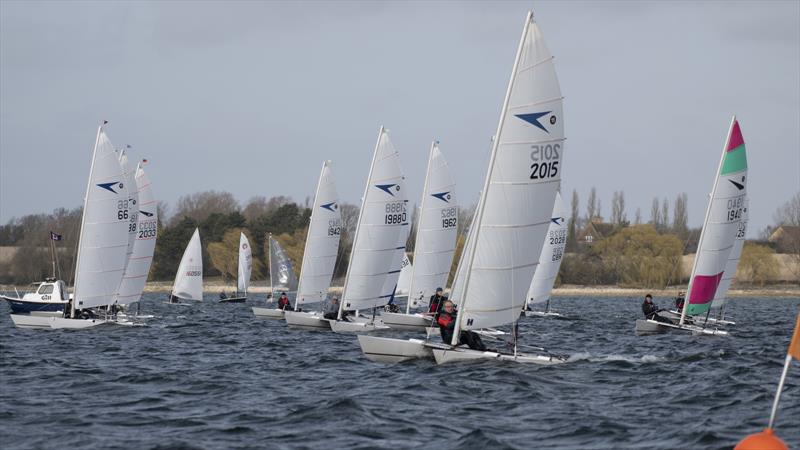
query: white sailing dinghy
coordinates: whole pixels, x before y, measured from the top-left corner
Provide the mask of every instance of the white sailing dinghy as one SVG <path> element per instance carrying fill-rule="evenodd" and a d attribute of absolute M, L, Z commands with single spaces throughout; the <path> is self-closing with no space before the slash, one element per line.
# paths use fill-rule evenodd
<path fill-rule="evenodd" d="M 196 228 L 186 248 L 181 260 L 174 282 L 173 288 L 168 299 L 170 304 L 183 304 L 181 300 L 203 301 L 203 273 L 202 250 L 199 232 L 199 229 Z"/>
<path fill-rule="evenodd" d="M 713 300 L 716 296 L 737 239 L 740 224 L 746 211 L 746 184 L 747 168 L 746 149 L 738 121 L 734 117 L 732 121 L 716 174 L 689 282 L 688 293 L 685 303 L 678 320 L 671 322 L 662 322 L 651 319 L 637 319 L 635 329 L 638 334 L 645 334 L 663 332 L 673 329 L 688 331 L 694 334 L 727 335 L 726 331 L 708 328 L 689 323 L 692 316 L 708 315 Z"/>
<path fill-rule="evenodd" d="M 16 326 L 26 328 L 59 329 L 75 329 L 95 327 L 102 324 L 115 323 L 114 319 L 106 317 L 100 318 L 98 308 L 111 306 L 116 299 L 126 266 L 129 237 L 130 213 L 129 188 L 116 152 L 101 125 L 98 129 L 84 203 L 78 246 L 73 299 L 65 317 L 17 315 L 10 315 Z"/>
<path fill-rule="evenodd" d="M 383 312 L 382 317 L 383 323 L 391 328 L 418 331 L 423 331 L 431 325 L 431 316 L 411 311 L 425 305 L 424 301 L 436 293 L 436 289 L 445 285 L 451 268 L 456 243 L 458 208 L 453 181 L 446 161 L 439 147 L 438 142 L 434 141 L 431 146 L 416 235 L 413 267 L 409 262 L 407 272 L 410 276 L 405 313 Z M 402 270 L 398 287 L 404 286 Z"/>
<path fill-rule="evenodd" d="M 243 232 L 240 232 L 240 241 L 238 249 L 237 291 L 230 297 L 220 298 L 219 303 L 244 303 L 247 298 L 247 288 L 248 290 L 252 269 L 252 252 L 249 241 Z"/>
<path fill-rule="evenodd" d="M 563 257 L 566 244 L 567 232 L 567 222 L 564 216 L 564 206 L 559 192 L 557 194 L 548 230 L 536 270 L 529 290 L 525 315 L 529 317 L 562 317 L 559 313 L 551 311 L 550 307 L 551 295 Z M 533 305 L 545 303 L 544 311 L 533 310 Z"/>
<path fill-rule="evenodd" d="M 157 236 L 158 219 L 157 214 L 157 205 L 152 190 L 151 183 L 143 168 L 143 164 L 139 163 L 135 171 L 135 182 L 137 193 L 137 205 L 138 209 L 136 222 L 131 225 L 136 236 L 115 302 L 126 307 L 140 301 L 147 279 L 152 262 Z"/>
<path fill-rule="evenodd" d="M 459 345 L 461 331 L 477 330 L 511 324 L 514 328 L 521 314 L 550 223 L 551 213 L 563 170 L 564 133 L 561 95 L 552 57 L 546 46 L 540 30 L 529 11 L 526 20 L 504 102 L 493 146 L 484 186 L 472 226 L 474 245 L 464 268 L 463 288 L 455 289 L 450 298 L 458 300 L 459 308 L 450 348 L 431 350 L 438 364 L 462 360 L 493 359 L 549 365 L 563 363 L 565 359 L 548 354 L 524 354 L 517 351 L 516 338 L 513 353 L 473 350 Z"/>
<path fill-rule="evenodd" d="M 275 308 L 252 308 L 255 315 L 260 317 L 281 318 L 285 316 L 287 324 L 291 326 L 314 329 L 330 329 L 329 322 L 318 312 L 310 312 L 300 311 L 305 306 L 325 302 L 334 272 L 339 244 L 342 224 L 338 201 L 338 196 L 333 177 L 330 160 L 323 163 L 317 186 L 306 240 L 295 302 L 294 311 L 285 311 Z"/>
<path fill-rule="evenodd" d="M 403 173 L 400 165 L 399 154 L 390 141 L 387 130 L 381 127 L 375 149 L 356 227 L 351 255 L 346 275 L 337 319 L 329 321 L 333 332 L 369 332 L 381 329 L 388 329 L 375 315 L 375 308 L 382 306 L 392 297 L 396 289 L 409 231 L 408 212 L 408 201 Z M 362 309 L 373 309 L 372 317 L 362 320 L 357 313 Z M 355 315 L 345 315 L 350 311 L 355 311 Z"/>

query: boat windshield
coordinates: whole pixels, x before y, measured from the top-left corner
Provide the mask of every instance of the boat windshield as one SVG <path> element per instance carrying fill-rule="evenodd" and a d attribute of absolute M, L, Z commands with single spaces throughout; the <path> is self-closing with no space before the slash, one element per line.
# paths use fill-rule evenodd
<path fill-rule="evenodd" d="M 44 284 L 42 285 L 41 285 L 37 292 L 39 294 L 52 294 L 54 287 L 52 284 Z"/>

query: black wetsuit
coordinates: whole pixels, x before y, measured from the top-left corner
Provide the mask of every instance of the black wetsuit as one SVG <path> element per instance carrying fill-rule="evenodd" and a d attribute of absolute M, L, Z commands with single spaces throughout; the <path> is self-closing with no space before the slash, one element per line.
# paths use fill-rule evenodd
<path fill-rule="evenodd" d="M 429 302 L 429 313 L 441 313 L 444 305 L 445 300 L 447 300 L 447 297 L 440 295 L 435 294 L 430 297 Z"/>
<path fill-rule="evenodd" d="M 645 300 L 642 305 L 642 310 L 644 314 L 647 319 L 655 320 L 659 322 L 668 323 L 672 323 L 669 319 L 662 317 L 657 314 L 658 310 L 657 306 L 653 302 L 649 303 Z"/>
<path fill-rule="evenodd" d="M 437 322 L 439 326 L 442 339 L 444 343 L 450 345 L 452 341 L 455 325 L 457 313 L 450 313 L 443 311 L 438 315 Z M 470 349 L 482 351 L 488 350 L 481 340 L 479 335 L 471 331 L 466 330 L 462 330 L 460 334 L 459 344 L 466 344 Z"/>

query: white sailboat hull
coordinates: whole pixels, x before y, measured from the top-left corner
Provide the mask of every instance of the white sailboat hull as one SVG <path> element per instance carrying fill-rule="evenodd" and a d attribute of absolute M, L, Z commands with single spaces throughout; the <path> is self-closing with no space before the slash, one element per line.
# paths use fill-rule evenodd
<path fill-rule="evenodd" d="M 563 317 L 562 314 L 556 312 L 534 311 L 525 311 L 524 314 L 527 317 Z"/>
<path fill-rule="evenodd" d="M 365 357 L 371 361 L 383 363 L 396 363 L 415 359 L 426 358 L 434 358 L 431 350 L 423 339 L 404 339 L 388 338 L 366 335 L 358 335 L 359 344 Z"/>
<path fill-rule="evenodd" d="M 367 321 L 360 318 L 353 322 L 338 320 L 329 320 L 330 327 L 335 333 L 346 334 L 357 333 L 355 334 L 368 333 L 387 330 L 389 329 L 379 318 L 374 321 Z"/>
<path fill-rule="evenodd" d="M 38 329 L 83 329 L 111 323 L 110 321 L 99 319 L 69 319 L 61 317 L 43 316 L 35 316 L 10 314 L 10 316 L 15 325 L 19 328 Z"/>
<path fill-rule="evenodd" d="M 458 347 L 452 347 L 448 349 L 431 349 L 437 364 L 442 364 L 462 361 L 472 361 L 486 359 L 530 364 L 549 365 L 563 364 L 568 360 L 555 356 L 518 353 L 516 356 L 488 351 L 481 351 Z"/>
<path fill-rule="evenodd" d="M 382 312 L 381 317 L 384 324 L 392 329 L 396 329 L 414 331 L 425 332 L 426 328 L 432 324 L 432 317 L 417 313 L 413 314 Z"/>
<path fill-rule="evenodd" d="M 252 307 L 252 311 L 256 317 L 272 319 L 283 320 L 285 311 L 281 309 L 274 308 Z"/>
<path fill-rule="evenodd" d="M 284 311 L 284 317 L 286 322 L 289 327 L 303 329 L 307 330 L 322 331 L 330 330 L 331 328 L 329 320 L 323 318 L 321 314 L 310 312 L 306 312 Z"/>

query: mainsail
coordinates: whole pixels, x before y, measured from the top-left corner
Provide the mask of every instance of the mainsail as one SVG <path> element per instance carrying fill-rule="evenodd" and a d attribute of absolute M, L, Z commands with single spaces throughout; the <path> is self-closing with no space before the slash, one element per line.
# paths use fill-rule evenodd
<path fill-rule="evenodd" d="M 500 118 L 483 190 L 473 225 L 475 242 L 467 265 L 459 313 L 457 317 L 457 329 L 477 329 L 512 323 L 518 319 L 535 271 L 550 221 L 550 217 L 563 170 L 564 132 L 563 128 L 562 99 L 552 57 L 545 44 L 540 30 L 530 12 L 526 20 Z M 454 333 L 454 345 L 458 339 L 459 333 Z"/>
<path fill-rule="evenodd" d="M 116 153 L 102 126 L 98 130 L 85 199 L 78 247 L 74 291 L 75 302 L 73 308 L 87 308 L 113 304 L 118 292 L 128 258 L 130 211 L 129 189 L 133 189 L 126 181 Z"/>
<path fill-rule="evenodd" d="M 414 252 L 414 259 L 407 306 L 407 314 L 412 307 L 418 307 L 420 300 L 427 298 L 434 294 L 437 287 L 442 287 L 447 281 L 455 249 L 458 215 L 458 208 L 453 181 L 447 163 L 438 146 L 438 142 L 434 142 L 431 147 L 416 236 Z"/>
<path fill-rule="evenodd" d="M 560 193 L 557 193 L 549 226 L 542 251 L 539 258 L 539 264 L 535 272 L 527 297 L 528 304 L 542 303 L 549 300 L 562 260 L 566 243 L 567 231 L 567 224 L 564 215 L 564 208 Z"/>
<path fill-rule="evenodd" d="M 409 210 L 404 178 L 400 164 L 399 155 L 390 141 L 386 130 L 382 126 L 376 145 L 358 219 L 349 265 L 344 285 L 343 298 L 340 304 L 340 315 L 342 309 L 353 310 L 370 308 L 385 304 L 392 296 L 396 288 L 409 230 Z"/>
<path fill-rule="evenodd" d="M 406 254 L 404 254 L 401 264 L 401 269 L 399 277 L 397 283 L 397 287 L 395 291 L 395 296 L 408 296 L 410 291 L 411 282 L 412 276 L 412 272 L 414 268 L 411 262 Z"/>
<path fill-rule="evenodd" d="M 333 178 L 330 161 L 326 161 L 323 165 L 319 178 L 306 240 L 298 286 L 295 309 L 299 309 L 299 304 L 314 303 L 325 301 L 331 282 L 337 257 L 342 225 L 341 216 L 338 201 L 338 195 Z"/>
<path fill-rule="evenodd" d="M 138 208 L 137 219 L 135 227 L 136 235 L 132 253 L 127 264 L 117 298 L 118 304 L 129 304 L 139 301 L 144 288 L 151 265 L 156 242 L 158 225 L 157 206 L 152 190 L 150 181 L 141 164 L 137 165 L 135 180 L 138 193 Z"/>
<path fill-rule="evenodd" d="M 183 299 L 201 301 L 203 300 L 203 281 L 202 252 L 199 229 L 195 229 L 182 257 L 175 280 L 172 292 L 173 296 Z"/>
<path fill-rule="evenodd" d="M 749 204 L 749 199 L 745 197 L 745 206 L 742 213 L 742 217 L 736 229 L 736 235 L 734 245 L 728 258 L 722 278 L 712 303 L 712 308 L 718 308 L 723 307 L 726 301 L 728 291 L 736 274 L 737 269 L 746 237 L 746 232 Z"/>
<path fill-rule="evenodd" d="M 297 280 L 294 273 L 291 260 L 275 239 L 270 234 L 269 239 L 269 250 L 270 278 L 273 295 L 277 291 L 297 291 Z"/>
<path fill-rule="evenodd" d="M 706 313 L 715 297 L 736 239 L 737 231 L 745 209 L 747 165 L 745 145 L 738 121 L 733 117 L 726 142 L 723 150 L 708 206 L 688 288 L 687 305 L 682 311 L 681 324 L 685 315 L 696 315 Z"/>
<path fill-rule="evenodd" d="M 248 289 L 251 276 L 252 266 L 252 251 L 248 239 L 242 231 L 240 234 L 240 240 L 238 256 L 237 293 L 241 293 L 246 294 Z"/>

